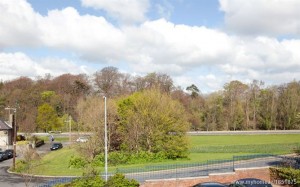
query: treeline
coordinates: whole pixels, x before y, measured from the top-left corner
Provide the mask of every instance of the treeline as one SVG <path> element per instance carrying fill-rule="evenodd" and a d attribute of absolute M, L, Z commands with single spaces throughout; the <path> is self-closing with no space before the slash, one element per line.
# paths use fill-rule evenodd
<path fill-rule="evenodd" d="M 154 88 L 178 101 L 183 105 L 190 124 L 190 130 L 251 130 L 259 129 L 264 130 L 287 129 L 299 129 L 300 125 L 300 81 L 294 81 L 285 84 L 266 87 L 263 82 L 254 80 L 251 84 L 246 84 L 236 80 L 225 84 L 222 90 L 205 95 L 201 94 L 201 90 L 194 85 L 184 88 L 176 87 L 171 77 L 165 74 L 151 73 L 145 76 L 134 76 L 119 72 L 117 68 L 113 67 L 105 67 L 91 76 L 83 74 L 77 75 L 66 74 L 56 77 L 46 76 L 37 78 L 33 80 L 27 77 L 21 77 L 17 79 L 3 82 L 0 82 L 0 117 L 7 120 L 8 112 L 3 109 L 8 106 L 17 108 L 17 120 L 20 131 L 30 132 L 37 131 L 47 131 L 55 129 L 68 130 L 66 122 L 71 115 L 74 126 L 71 128 L 79 130 L 83 124 L 78 123 L 82 117 L 78 109 L 78 105 L 92 97 L 98 96 L 101 97 L 105 95 L 108 99 L 115 99 L 126 96 L 129 96 L 136 92 L 149 89 Z"/>

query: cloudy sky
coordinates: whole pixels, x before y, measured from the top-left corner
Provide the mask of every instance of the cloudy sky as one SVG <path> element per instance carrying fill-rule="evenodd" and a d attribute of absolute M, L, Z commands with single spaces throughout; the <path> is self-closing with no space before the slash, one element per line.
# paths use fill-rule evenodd
<path fill-rule="evenodd" d="M 49 73 L 54 76 L 66 73 L 78 74 L 83 73 L 90 75 L 106 66 L 113 66 L 124 72 L 134 75 L 144 75 L 151 72 L 165 73 L 171 76 L 176 84 L 185 87 L 194 83 L 205 93 L 221 89 L 225 83 L 231 80 L 238 80 L 247 83 L 255 79 L 264 81 L 268 85 L 286 83 L 300 78 L 300 0 L 253 0 L 249 1 L 241 0 L 0 0 L 0 80 L 4 81 L 9 80 L 22 76 L 33 78 Z"/>

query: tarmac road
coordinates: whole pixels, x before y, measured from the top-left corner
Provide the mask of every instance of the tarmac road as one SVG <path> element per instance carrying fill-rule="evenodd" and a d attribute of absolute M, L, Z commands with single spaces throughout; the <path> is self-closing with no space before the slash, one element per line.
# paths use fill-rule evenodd
<path fill-rule="evenodd" d="M 12 159 L 8 159 L 10 160 L 7 160 L 0 162 L 0 186 L 3 187 L 22 187 L 31 186 L 35 186 L 46 181 L 45 179 L 41 178 L 31 178 L 31 181 L 29 182 L 30 177 L 23 177 L 19 175 L 13 174 L 7 172 L 8 168 L 12 165 Z M 28 181 L 27 185 L 26 186 L 26 181 Z"/>
<path fill-rule="evenodd" d="M 51 178 L 33 177 L 23 176 L 15 174 L 9 173 L 7 171 L 12 165 L 13 158 L 8 160 L 5 160 L 1 162 L 0 163 L 0 187 L 24 187 L 28 186 L 32 187 L 33 186 L 37 186 L 46 182 L 47 182 L 54 179 L 56 177 Z M 45 154 L 50 151 L 50 143 L 46 143 L 46 144 L 36 149 L 39 154 Z M 18 155 L 17 159 L 18 158 L 22 157 L 22 155 Z"/>

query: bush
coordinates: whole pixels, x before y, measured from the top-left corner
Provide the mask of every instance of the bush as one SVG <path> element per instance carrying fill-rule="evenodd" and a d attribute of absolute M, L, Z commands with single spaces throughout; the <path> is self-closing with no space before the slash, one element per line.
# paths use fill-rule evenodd
<path fill-rule="evenodd" d="M 120 152 L 116 151 L 114 152 L 110 152 L 109 155 L 108 160 L 109 164 L 114 166 L 124 164 L 131 164 L 144 163 L 156 161 L 158 162 L 167 159 L 167 157 L 164 153 L 160 152 L 158 153 L 154 153 L 143 151 L 138 152 L 140 153 L 132 153 Z M 101 153 L 96 156 L 92 162 L 92 165 L 95 166 L 104 166 L 104 154 Z"/>
<path fill-rule="evenodd" d="M 16 139 L 17 137 L 17 141 L 25 141 L 26 139 L 24 135 L 17 135 Z"/>
<path fill-rule="evenodd" d="M 124 178 L 126 177 L 122 174 L 115 174 L 114 176 L 110 177 L 108 181 L 106 182 L 99 176 L 89 177 L 85 177 L 76 179 L 70 183 L 56 185 L 56 187 L 138 187 L 139 185 L 140 184 L 136 181 L 132 179 L 131 180 Z"/>
<path fill-rule="evenodd" d="M 110 177 L 105 186 L 106 187 L 138 187 L 139 185 L 139 183 L 133 179 L 130 180 L 126 178 L 125 177 L 123 174 L 116 173 L 118 174 L 113 175 L 115 176 Z"/>
<path fill-rule="evenodd" d="M 20 173 L 24 171 L 28 166 L 28 165 L 25 160 L 17 160 L 16 163 L 14 172 Z"/>
<path fill-rule="evenodd" d="M 276 181 L 280 180 L 281 181 L 285 181 L 288 185 L 295 186 L 299 186 L 300 184 L 300 170 L 291 168 L 270 168 L 270 171 L 272 180 Z"/>
<path fill-rule="evenodd" d="M 71 156 L 70 160 L 69 161 L 69 168 L 73 167 L 76 168 L 81 168 L 86 167 L 84 166 L 88 163 L 81 157 Z"/>

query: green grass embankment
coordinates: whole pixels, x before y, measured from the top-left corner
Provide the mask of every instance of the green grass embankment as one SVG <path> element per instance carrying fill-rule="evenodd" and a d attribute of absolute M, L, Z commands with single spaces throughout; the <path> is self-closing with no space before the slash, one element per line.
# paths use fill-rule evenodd
<path fill-rule="evenodd" d="M 180 164 L 204 163 L 208 160 L 213 160 L 232 159 L 232 156 L 240 155 L 259 154 L 263 153 L 274 154 L 285 154 L 292 153 L 294 147 L 300 145 L 300 134 L 294 134 L 290 135 L 250 135 L 206 136 L 189 136 L 191 146 L 189 158 L 187 159 L 171 160 L 167 160 L 158 163 L 136 164 L 130 165 L 110 166 L 109 171 L 115 171 L 119 168 L 127 169 L 130 170 L 135 168 L 160 167 L 172 168 L 172 165 Z M 77 154 L 74 148 L 63 147 L 65 148 L 51 152 L 43 157 L 42 158 L 38 167 L 34 168 L 33 173 L 41 175 L 66 176 L 80 176 L 84 169 L 68 168 L 70 157 Z M 98 171 L 103 171 L 103 167 L 97 167 Z"/>

